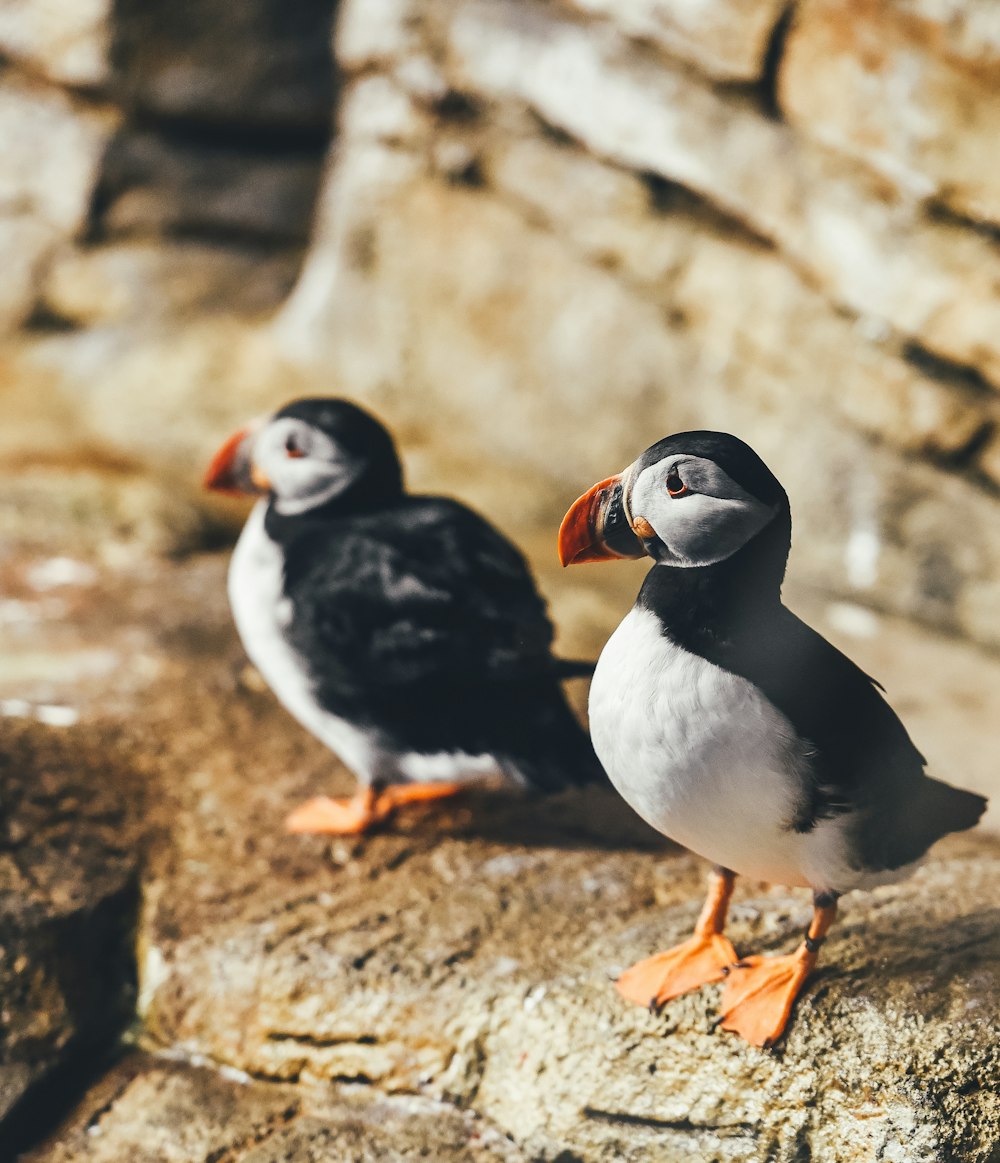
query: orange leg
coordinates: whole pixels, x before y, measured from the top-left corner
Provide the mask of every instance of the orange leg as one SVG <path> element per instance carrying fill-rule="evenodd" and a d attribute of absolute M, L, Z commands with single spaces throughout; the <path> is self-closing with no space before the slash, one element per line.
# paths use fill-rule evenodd
<path fill-rule="evenodd" d="M 623 973 L 616 983 L 617 990 L 625 999 L 639 1005 L 655 1008 L 676 997 L 702 985 L 722 979 L 727 969 L 736 959 L 736 953 L 723 931 L 736 876 L 727 870 L 717 869 L 714 874 L 707 899 L 696 924 L 693 936 L 679 946 L 639 962 Z"/>
<path fill-rule="evenodd" d="M 836 896 L 832 894 L 816 894 L 814 901 L 814 916 L 803 942 L 795 952 L 781 956 L 758 956 L 748 957 L 734 964 L 729 971 L 722 997 L 722 1028 L 740 1035 L 753 1045 L 766 1047 L 778 1040 L 786 1029 L 796 998 L 816 962 L 819 949 L 836 916 L 837 909 Z"/>
<path fill-rule="evenodd" d="M 286 830 L 295 833 L 346 835 L 362 834 L 387 819 L 400 808 L 410 804 L 422 803 L 454 795 L 465 789 L 465 785 L 456 783 L 415 784 L 391 785 L 378 792 L 370 787 L 361 787 L 354 796 L 348 799 L 334 799 L 327 797 L 317 797 L 308 801 L 290 813 L 285 822 Z"/>

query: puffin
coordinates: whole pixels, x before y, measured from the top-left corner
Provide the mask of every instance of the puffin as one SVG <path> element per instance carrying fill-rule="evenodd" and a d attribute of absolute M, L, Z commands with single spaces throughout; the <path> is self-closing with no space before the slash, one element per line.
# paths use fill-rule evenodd
<path fill-rule="evenodd" d="M 509 540 L 473 511 L 451 498 L 407 494 L 393 437 L 377 419 L 345 398 L 303 398 L 233 434 L 214 455 L 203 481 L 209 490 L 258 496 L 234 549 L 228 575 L 228 593 L 235 624 L 247 654 L 285 709 L 355 772 L 358 790 L 350 799 L 314 798 L 291 813 L 285 824 L 293 832 L 356 835 L 387 819 L 404 805 L 440 799 L 477 783 L 549 793 L 605 778 L 589 738 L 565 699 L 561 680 L 591 674 L 594 664 L 556 659 L 552 652 L 553 627 L 524 558 Z"/>
<path fill-rule="evenodd" d="M 596 752 L 617 791 L 651 826 L 714 865 L 707 898 L 690 939 L 626 969 L 616 986 L 626 1001 L 653 1008 L 706 983 L 722 981 L 721 1026 L 760 1047 L 780 1039 L 844 894 L 905 879 L 938 838 L 973 827 L 987 805 L 983 797 L 928 777 L 923 758 L 874 680 L 782 603 L 781 590 L 791 543 L 791 513 L 787 493 L 756 452 L 735 436 L 709 430 L 673 434 L 648 447 L 626 470 L 595 485 L 570 506 L 559 531 L 558 550 L 563 565 L 647 557 L 653 561 L 631 610 L 608 640 L 599 658 L 589 694 L 590 727 Z M 813 890 L 813 917 L 798 948 L 786 955 L 739 957 L 723 931 L 735 880 L 738 875 Z"/>

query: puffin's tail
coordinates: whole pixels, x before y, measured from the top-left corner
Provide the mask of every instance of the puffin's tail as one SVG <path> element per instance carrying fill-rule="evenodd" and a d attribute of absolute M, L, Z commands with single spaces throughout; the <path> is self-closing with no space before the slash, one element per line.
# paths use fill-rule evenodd
<path fill-rule="evenodd" d="M 979 794 L 955 787 L 934 779 L 929 779 L 925 803 L 934 821 L 935 831 L 941 835 L 966 830 L 978 823 L 988 804 L 987 798 Z"/>
<path fill-rule="evenodd" d="M 907 863 L 918 858 L 945 835 L 970 829 L 979 821 L 988 803 L 984 796 L 926 777 L 921 784 L 919 794 L 911 800 L 910 810 L 907 814 L 909 826 L 901 838 L 904 851 L 899 854 L 898 864 Z"/>

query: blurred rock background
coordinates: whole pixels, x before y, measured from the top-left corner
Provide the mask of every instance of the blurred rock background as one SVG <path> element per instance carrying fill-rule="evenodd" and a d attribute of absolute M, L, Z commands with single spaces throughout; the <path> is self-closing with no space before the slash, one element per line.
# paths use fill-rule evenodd
<path fill-rule="evenodd" d="M 716 1032 L 713 990 L 681 999 L 656 1016 L 619 1004 L 608 982 L 624 964 L 688 932 L 703 888 L 702 862 L 641 832 L 618 801 L 457 809 L 452 820 L 344 844 L 283 834 L 282 815 L 307 794 L 350 791 L 352 777 L 291 722 L 246 662 L 226 610 L 223 553 L 245 512 L 199 492 L 204 463 L 230 429 L 300 393 L 343 393 L 375 409 L 396 432 L 414 486 L 468 499 L 527 548 L 553 607 L 564 652 L 595 652 L 630 601 L 643 567 L 558 572 L 553 532 L 569 501 L 671 429 L 730 428 L 757 447 L 791 492 L 796 528 L 789 587 L 793 605 L 883 681 L 937 775 L 999 796 L 994 727 L 1000 710 L 1000 8 L 988 0 L 0 0 L 0 1161 L 118 1163 L 123 1159 L 297 1163 L 340 1158 L 585 1163 L 608 1159 L 796 1163 L 806 1160 L 996 1163 L 1000 1133 L 996 805 L 980 834 L 948 840 L 908 883 L 851 899 L 784 1046 L 766 1055 Z M 809 917 L 806 894 L 741 881 L 731 931 L 740 951 L 789 949 Z"/>
<path fill-rule="evenodd" d="M 756 445 L 790 490 L 797 524 L 792 576 L 806 584 L 957 633 L 990 648 L 1000 645 L 1000 175 L 993 146 L 1000 128 L 1000 10 L 988 0 L 627 0 L 342 0 L 169 3 L 159 0 L 0 0 L 0 253 L 2 527 L 19 538 L 180 551 L 214 542 L 233 514 L 207 507 L 196 486 L 203 460 L 229 427 L 300 392 L 344 393 L 375 408 L 397 430 L 415 486 L 461 492 L 519 537 L 547 537 L 570 499 L 667 431 L 695 425 L 732 429 Z"/>

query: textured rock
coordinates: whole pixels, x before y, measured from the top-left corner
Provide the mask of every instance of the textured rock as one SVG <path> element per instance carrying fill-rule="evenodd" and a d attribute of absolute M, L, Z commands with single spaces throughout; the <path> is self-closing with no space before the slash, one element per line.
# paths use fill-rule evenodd
<path fill-rule="evenodd" d="M 782 1051 L 766 1055 L 714 1030 L 715 990 L 677 1001 L 658 1018 L 620 1004 L 608 979 L 630 960 L 681 937 L 693 922 L 706 870 L 695 859 L 661 847 L 614 817 L 615 802 L 601 795 L 531 809 L 486 800 L 453 812 L 441 838 L 428 824 L 360 842 L 330 843 L 279 836 L 275 824 L 285 806 L 311 789 L 347 790 L 321 757 L 293 759 L 292 742 L 271 725 L 268 698 L 243 691 L 220 707 L 202 693 L 199 717 L 186 709 L 185 764 L 193 779 L 179 781 L 169 760 L 171 839 L 153 867 L 143 930 L 141 1011 L 153 1040 L 276 1080 L 354 1080 L 385 1090 L 451 1098 L 485 1114 L 536 1158 L 553 1158 L 563 1149 L 581 1159 L 669 1157 L 733 1160 L 872 1157 L 906 1148 L 914 1159 L 986 1161 L 996 1129 L 997 939 L 993 893 L 1000 857 L 995 842 L 968 838 L 946 844 L 910 883 L 851 900 Z M 740 889 L 731 931 L 738 948 L 773 950 L 791 946 L 809 917 L 807 897 L 748 883 Z M 253 778 L 244 759 L 214 744 L 216 732 L 255 743 Z"/>
<path fill-rule="evenodd" d="M 762 75 L 770 39 L 785 7 L 781 0 L 715 0 L 694 4 L 679 0 L 627 0 L 626 4 L 610 0 L 573 0 L 574 6 L 583 12 L 607 16 L 628 35 L 647 40 L 668 52 L 697 66 L 711 77 L 723 81 L 750 81 Z"/>
<path fill-rule="evenodd" d="M 1000 181 L 991 162 L 991 148 L 1000 129 L 1000 97 L 997 90 L 1000 62 L 995 51 L 996 19 L 994 12 L 984 59 L 977 51 L 973 60 L 957 60 L 949 54 L 950 10 L 930 5 L 858 3 L 847 0 L 809 0 L 798 8 L 781 66 L 780 101 L 792 122 L 807 134 L 859 159 L 918 196 L 935 198 L 970 218 L 1000 222 Z M 968 35 L 962 42 L 967 51 L 976 47 Z"/>
<path fill-rule="evenodd" d="M 995 1129 L 996 931 L 991 887 L 999 868 L 995 845 L 950 845 L 911 885 L 852 902 L 780 1055 L 761 1054 L 712 1029 L 716 991 L 680 1000 L 658 1018 L 621 1005 L 608 979 L 629 961 L 681 938 L 693 922 L 704 872 L 690 857 L 606 852 L 583 840 L 579 849 L 551 848 L 539 835 L 527 850 L 506 843 L 445 839 L 428 850 L 411 839 L 371 841 L 339 875 L 318 868 L 314 882 L 243 898 L 239 915 L 176 937 L 181 919 L 161 894 L 161 911 L 148 922 L 146 1016 L 155 1035 L 268 1077 L 364 1078 L 389 1091 L 419 1089 L 468 1101 L 542 1158 L 566 1146 L 583 1158 L 640 1158 L 650 1147 L 726 1159 L 795 1159 L 807 1144 L 819 1158 L 888 1150 L 902 1136 L 927 1159 L 986 1160 Z M 738 900 L 731 931 L 738 948 L 773 950 L 791 946 L 809 917 L 806 900 L 749 885 Z"/>
<path fill-rule="evenodd" d="M 605 824 L 567 830 L 566 806 L 526 824 L 520 812 L 483 806 L 459 834 L 439 840 L 420 832 L 343 845 L 306 842 L 317 864 L 305 875 L 302 847 L 267 834 L 263 795 L 229 785 L 216 755 L 212 824 L 234 832 L 210 840 L 190 816 L 174 833 L 177 854 L 151 894 L 145 931 L 143 1010 L 153 1037 L 272 1078 L 363 1079 L 389 1091 L 417 1089 L 470 1103 L 543 1159 L 568 1148 L 581 1158 L 641 1158 L 653 1148 L 699 1158 L 792 1160 L 808 1146 L 820 1157 L 889 1149 L 902 1135 L 928 1159 L 986 1159 L 993 1127 L 997 937 L 991 888 L 999 867 L 995 845 L 952 843 L 909 885 L 852 902 L 781 1055 L 764 1055 L 712 1030 L 713 992 L 674 1003 L 660 1019 L 620 1005 L 608 982 L 616 968 L 683 934 L 692 922 L 705 870 L 687 856 L 613 849 L 625 841 Z M 734 913 L 733 936 L 740 948 L 780 948 L 793 942 L 809 914 L 805 899 L 746 885 Z M 607 807 L 575 807 L 576 820 L 608 820 Z M 196 882 L 184 871 L 194 851 L 202 853 Z"/>
<path fill-rule="evenodd" d="M 988 0 L 964 0 L 960 4 L 948 0 L 893 0 L 892 7 L 904 20 L 908 17 L 932 28 L 938 48 L 946 55 L 958 58 L 968 64 L 987 68 L 1000 63 L 1000 11 Z"/>
<path fill-rule="evenodd" d="M 9 72 L 0 72 L 0 140 L 5 144 L 0 159 L 0 252 L 4 260 L 5 274 L 0 292 L 0 334 L 18 324 L 30 313 L 47 258 L 60 243 L 77 235 L 84 226 L 101 156 L 115 123 L 114 114 L 76 105 L 59 91 L 15 77 Z"/>
<path fill-rule="evenodd" d="M 570 134 L 593 153 L 630 168 L 653 172 L 698 192 L 776 243 L 823 285 L 837 302 L 886 322 L 950 358 L 980 366 L 1000 386 L 1000 264 L 995 247 L 973 233 L 930 221 L 912 201 L 878 186 L 853 167 L 811 148 L 784 125 L 761 114 L 750 102 L 709 87 L 694 74 L 632 49 L 628 51 L 606 30 L 583 29 L 540 10 L 527 17 L 518 4 L 458 3 L 447 28 L 449 77 L 458 89 L 526 101 L 547 121 Z"/>
<path fill-rule="evenodd" d="M 294 145 L 280 152 L 255 150 L 252 144 L 236 148 L 198 140 L 187 134 L 127 131 L 115 138 L 104 162 L 101 181 L 102 227 L 110 234 L 192 234 L 202 237 L 258 237 L 267 240 L 304 241 L 308 234 L 323 159 L 315 150 Z"/>
<path fill-rule="evenodd" d="M 804 569 L 831 588 L 995 643 L 996 496 L 989 489 L 1000 380 L 1000 256 L 990 231 L 901 190 L 846 152 L 818 147 L 761 100 L 786 52 L 777 7 L 763 0 L 563 7 L 512 0 L 383 0 L 345 5 L 335 38 L 340 67 L 351 77 L 338 101 L 338 140 L 315 214 L 310 208 L 326 133 L 286 71 L 309 84 L 320 8 L 303 9 L 278 40 L 272 76 L 256 50 L 274 12 L 261 0 L 230 19 L 214 3 L 181 13 L 162 5 L 115 6 L 115 61 L 131 120 L 107 154 L 94 200 L 47 170 L 33 188 L 30 151 L 11 189 L 27 207 L 77 191 L 51 231 L 39 209 L 0 221 L 12 252 L 3 289 L 10 319 L 29 322 L 3 355 L 0 388 L 18 407 L 1 443 L 34 472 L 91 457 L 138 482 L 147 471 L 159 476 L 141 495 L 171 495 L 159 545 L 189 544 L 203 524 L 192 492 L 202 460 L 228 425 L 301 391 L 348 392 L 376 406 L 399 433 L 417 478 L 454 483 L 521 533 L 549 526 L 584 480 L 632 457 L 647 433 L 690 424 L 737 427 L 769 456 L 795 495 Z M 886 19 L 938 29 L 936 55 L 964 74 L 992 69 L 995 17 L 982 4 L 885 4 Z M 731 85 L 650 29 L 681 28 L 700 22 L 691 43 L 764 83 Z M 273 328 L 260 316 L 281 301 L 306 232 L 309 250 L 296 288 Z M 10 81 L 29 98 L 79 108 L 53 91 Z M 254 91 L 278 102 L 297 92 L 300 113 L 260 107 Z M 38 417 L 42 394 L 60 400 L 60 424 Z M 978 532 L 970 546 L 944 497 Z M 107 478 L 89 475 L 82 492 L 103 497 Z M 844 22 L 861 30 L 873 18 L 865 6 Z M 86 245 L 65 244 L 87 222 Z M 591 443 L 581 464 L 579 425 Z"/>
<path fill-rule="evenodd" d="M 978 463 L 984 473 L 994 486 L 1000 487 L 1000 434 L 994 434 L 981 451 L 979 456 Z"/>
<path fill-rule="evenodd" d="M 527 1158 L 743 1160 L 893 1158 L 985 1163 L 998 1127 L 995 882 L 1000 856 L 996 841 L 972 836 L 950 841 L 908 884 L 849 899 L 784 1048 L 767 1055 L 714 1030 L 715 990 L 675 1002 L 658 1018 L 620 1003 L 608 980 L 620 965 L 682 936 L 696 915 L 706 868 L 651 836 L 609 792 L 528 805 L 485 796 L 359 842 L 283 836 L 279 823 L 291 804 L 317 791 L 347 792 L 350 778 L 285 715 L 247 667 L 227 619 L 222 559 L 103 572 L 79 591 L 64 588 L 66 611 L 35 621 L 30 635 L 0 640 L 15 664 L 42 649 L 79 653 L 96 644 L 121 654 L 123 663 L 99 678 L 64 672 L 48 696 L 84 710 L 75 745 L 89 766 L 109 754 L 142 804 L 149 834 L 140 938 L 141 1008 L 150 1045 L 231 1068 L 228 1078 L 143 1062 L 136 1076 L 114 1075 L 87 1099 L 41 1159 L 119 1159 L 174 1134 L 178 1160 L 200 1160 L 222 1148 L 261 1163 L 313 1147 L 339 1159 L 364 1148 L 390 1154 L 421 1142 L 433 1158 L 449 1159 L 471 1124 L 404 1097 L 415 1090 L 431 1103 L 445 1099 L 483 1116 L 470 1127 L 490 1150 L 516 1150 L 489 1135 L 490 1125 L 514 1139 Z M 969 757 L 985 791 L 997 788 L 988 742 L 998 689 L 995 660 L 855 609 L 837 608 L 836 619 L 855 635 L 849 651 L 884 681 L 937 770 L 965 784 Z M 544 573 L 569 649 L 594 650 L 630 599 L 638 571 L 599 571 L 588 585 L 554 587 L 555 565 Z M 808 894 L 741 884 L 731 929 L 738 949 L 789 948 L 809 917 Z M 30 560 L 3 581 L 29 607 L 48 599 L 29 587 L 55 569 Z M 232 1070 L 254 1072 L 274 1085 L 235 1085 Z"/>
<path fill-rule="evenodd" d="M 96 453 L 78 431 L 56 459 L 48 460 L 19 448 L 0 471 L 0 536 L 6 544 L 41 550 L 58 548 L 65 551 L 95 553 L 108 563 L 151 553 L 172 554 L 193 552 L 225 539 L 232 526 L 214 510 L 206 510 L 200 501 L 194 480 L 168 474 L 159 478 Z"/>
<path fill-rule="evenodd" d="M 77 105 L 57 90 L 20 79 L 7 72 L 0 75 L 0 133 L 5 144 L 0 175 L 0 206 L 7 212 L 31 213 L 65 235 L 72 235 L 83 227 L 96 174 L 109 131 L 115 122 L 113 116 L 93 112 L 90 106 Z"/>
<path fill-rule="evenodd" d="M 303 0 L 290 8 L 280 0 L 254 0 L 234 6 L 225 0 L 203 0 L 194 6 L 142 0 L 119 0 L 114 7 L 114 60 L 117 82 L 128 101 L 159 116 L 264 127 L 326 130 L 333 103 L 333 71 L 329 46 L 336 0 Z"/>
<path fill-rule="evenodd" d="M 137 335 L 126 325 L 109 325 L 90 329 L 59 331 L 40 337 L 17 353 L 11 364 L 24 382 L 45 385 L 75 417 L 77 443 L 105 450 L 105 460 L 129 470 L 152 464 L 169 477 L 186 482 L 189 498 L 199 493 L 204 463 L 229 425 L 284 398 L 289 387 L 282 388 L 270 347 L 253 320 L 224 315 L 202 319 L 198 326 L 151 328 Z M 142 410 L 129 406 L 137 383 L 145 384 L 146 395 Z M 41 450 L 34 450 L 44 464 L 52 460 Z"/>
<path fill-rule="evenodd" d="M 58 0 L 0 0 L 0 47 L 5 55 L 26 63 L 50 79 L 67 85 L 90 87 L 98 86 L 107 80 L 109 68 L 108 56 L 111 37 L 110 16 L 111 0 L 73 0 L 72 4 Z"/>
<path fill-rule="evenodd" d="M 0 1095 L 0 1140 L 3 1121 L 33 1086 L 58 1067 L 109 1046 L 129 1018 L 134 997 L 132 933 L 137 907 L 134 861 L 124 834 L 125 816 L 117 797 L 94 779 L 106 773 L 80 767 L 73 748 L 42 727 L 16 728 L 7 720 L 0 759 Z"/>
<path fill-rule="evenodd" d="M 202 1163 L 207 1159 L 225 1158 L 236 1163 L 318 1163 L 328 1160 L 373 1163 L 387 1159 L 405 1161 L 429 1158 L 457 1163 L 522 1163 L 524 1157 L 514 1144 L 479 1119 L 448 1106 L 413 1097 L 393 1099 L 257 1083 L 244 1077 L 134 1055 L 116 1068 L 86 1095 L 73 1116 L 45 1145 L 23 1157 L 27 1163 L 115 1163 L 125 1159 L 143 1163 L 169 1159 L 170 1163 Z"/>
<path fill-rule="evenodd" d="M 296 250 L 275 250 L 266 246 L 226 246 L 179 240 L 168 247 L 157 241 L 134 240 L 91 247 L 67 246 L 52 256 L 41 291 L 41 305 L 55 317 L 76 325 L 92 326 L 126 322 L 147 326 L 154 320 L 184 319 L 193 315 L 219 314 L 264 315 L 282 303 L 295 282 L 302 255 Z"/>
<path fill-rule="evenodd" d="M 517 142 L 479 145 L 482 178 L 500 192 L 427 180 L 407 152 L 374 143 L 344 154 L 327 207 L 327 240 L 314 250 L 279 325 L 289 353 L 369 401 L 416 444 L 429 439 L 449 480 L 483 507 L 540 525 L 559 521 L 567 499 L 589 482 L 632 460 L 652 432 L 709 426 L 735 429 L 756 445 L 790 490 L 800 537 L 799 567 L 816 582 L 997 642 L 988 610 L 1000 548 L 995 532 L 995 502 L 970 482 L 949 478 L 859 440 L 858 427 L 899 449 L 962 458 L 984 432 L 992 411 L 979 396 L 938 382 L 831 309 L 778 255 L 680 196 L 654 211 L 646 185 L 565 147 Z M 943 487 L 978 532 L 972 544 L 933 500 Z M 587 431 L 585 467 L 578 442 L 563 439 L 565 415 Z M 492 471 L 469 476 L 470 449 L 484 450 Z M 871 544 L 872 561 L 856 564 L 861 543 Z M 435 424 L 427 426 L 428 401 L 433 401 Z"/>

